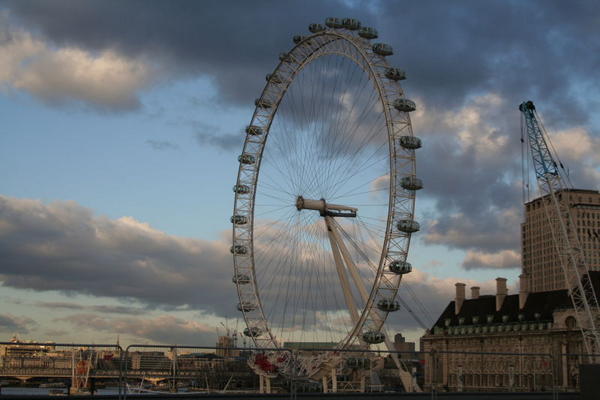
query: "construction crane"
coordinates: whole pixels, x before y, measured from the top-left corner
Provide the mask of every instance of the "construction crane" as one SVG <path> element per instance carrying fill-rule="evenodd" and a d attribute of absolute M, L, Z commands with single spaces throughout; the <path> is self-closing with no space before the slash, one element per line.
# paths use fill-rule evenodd
<path fill-rule="evenodd" d="M 588 268 L 569 206 L 567 202 L 561 202 L 557 195 L 561 190 L 572 189 L 569 177 L 551 145 L 550 139 L 541 122 L 532 101 L 520 103 L 519 108 L 522 114 L 522 143 L 527 138 L 538 187 L 541 196 L 545 214 L 549 224 L 553 240 L 564 275 L 566 286 L 574 308 L 577 323 L 582 332 L 584 345 L 587 354 L 592 355 L 600 351 L 600 323 L 598 319 L 600 310 L 595 292 L 590 277 Z"/>

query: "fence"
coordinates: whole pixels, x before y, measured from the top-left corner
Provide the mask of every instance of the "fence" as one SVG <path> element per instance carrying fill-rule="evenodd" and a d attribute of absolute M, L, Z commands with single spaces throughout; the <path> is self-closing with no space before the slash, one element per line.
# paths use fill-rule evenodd
<path fill-rule="evenodd" d="M 126 393 L 171 392 L 191 391 L 201 393 L 223 393 L 246 392 L 267 393 L 275 391 L 290 391 L 290 386 L 280 387 L 282 379 L 273 379 L 273 383 L 269 376 L 275 378 L 276 370 L 267 371 L 261 376 L 251 366 L 250 359 L 257 362 L 262 358 L 253 349 L 243 348 L 196 346 L 159 345 L 135 344 L 127 347 L 124 359 L 124 383 Z M 279 354 L 286 354 L 286 360 L 291 360 L 291 351 L 273 349 Z"/>
<path fill-rule="evenodd" d="M 5 342 L 0 345 L 0 395 L 43 393 L 63 391 L 72 394 L 103 394 L 122 399 L 134 394 L 159 393 L 170 396 L 175 393 L 192 392 L 204 395 L 266 393 L 292 398 L 308 393 L 359 393 L 371 395 L 404 392 L 406 387 L 429 398 L 443 397 L 447 394 L 484 392 L 488 394 L 537 393 L 547 399 L 565 399 L 579 390 L 578 369 L 572 367 L 587 362 L 588 357 L 581 354 L 514 353 L 434 350 L 428 352 L 351 349 L 343 350 L 315 348 L 263 349 L 223 347 L 133 344 L 124 349 L 117 345 L 93 344 L 19 343 Z"/>
<path fill-rule="evenodd" d="M 1 395 L 20 394 L 94 394 L 100 392 L 114 393 L 120 397 L 124 396 L 123 389 L 123 366 L 122 362 L 123 350 L 119 345 L 111 344 L 74 344 L 54 343 L 0 342 L 0 383 Z M 105 390 L 106 384 L 115 390 Z"/>

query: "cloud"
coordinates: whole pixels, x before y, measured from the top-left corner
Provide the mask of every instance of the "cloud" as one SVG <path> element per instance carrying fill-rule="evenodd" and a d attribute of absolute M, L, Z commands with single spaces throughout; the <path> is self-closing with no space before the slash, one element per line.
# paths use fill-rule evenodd
<path fill-rule="evenodd" d="M 585 158 L 590 158 L 596 163 L 600 163 L 600 138 L 591 136 L 588 130 L 580 126 L 555 132 L 550 134 L 552 142 L 560 156 L 567 159 L 574 160 Z"/>
<path fill-rule="evenodd" d="M 201 145 L 210 145 L 219 148 L 223 150 L 231 150 L 241 148 L 244 138 L 241 134 L 216 134 L 201 132 L 197 132 L 195 136 L 197 141 Z"/>
<path fill-rule="evenodd" d="M 534 99 L 548 126 L 558 130 L 553 139 L 579 187 L 595 187 L 598 181 L 598 131 L 585 128 L 595 104 L 579 92 L 584 85 L 589 92 L 597 92 L 597 57 L 600 50 L 598 12 L 593 0 L 573 4 L 557 1 L 519 2 L 489 1 L 484 7 L 477 1 L 399 3 L 381 2 L 362 9 L 362 3 L 340 1 L 322 2 L 177 2 L 169 5 L 133 0 L 128 2 L 59 0 L 49 3 L 23 0 L 5 2 L 13 25 L 1 31 L 0 80 L 8 88 L 25 90 L 55 105 L 76 100 L 101 109 L 118 110 L 138 108 L 140 94 L 162 77 L 208 77 L 218 89 L 218 102 L 249 107 L 264 85 L 264 75 L 276 65 L 278 53 L 291 47 L 291 35 L 305 33 L 307 24 L 331 15 L 355 16 L 379 29 L 382 41 L 392 43 L 396 54 L 388 60 L 408 72 L 407 96 L 417 100 L 418 110 L 414 115 L 415 133 L 424 139 L 424 148 L 418 151 L 418 172 L 426 187 L 419 195 L 435 204 L 425 215 L 424 242 L 467 251 L 465 269 L 475 261 L 480 265 L 507 265 L 497 255 L 518 253 L 520 192 L 519 116 L 515 106 L 525 99 Z M 45 290 L 50 289 L 137 299 L 162 308 L 186 305 L 200 309 L 209 303 L 222 312 L 231 309 L 230 262 L 226 243 L 171 237 L 131 218 L 112 220 L 97 216 L 75 203 L 57 203 L 47 206 L 35 201 L 2 198 L 0 208 L 0 253 L 7 262 L 0 272 L 7 285 Z M 241 146 L 243 136 L 199 129 L 197 141 L 226 149 Z"/>
<path fill-rule="evenodd" d="M 444 263 L 443 262 L 439 260 L 433 259 L 434 260 L 430 260 L 427 264 L 427 266 L 431 268 L 432 267 L 434 268 L 439 267 L 444 265 Z"/>
<path fill-rule="evenodd" d="M 146 311 L 146 309 L 140 307 L 136 307 L 112 305 L 90 305 L 88 306 L 75 303 L 63 302 L 36 302 L 35 306 L 44 308 L 55 309 L 78 310 L 91 312 L 115 314 L 126 314 L 137 315 Z"/>
<path fill-rule="evenodd" d="M 151 318 L 134 318 L 130 317 L 122 318 L 111 318 L 101 317 L 95 314 L 83 313 L 57 319 L 58 322 L 66 322 L 79 329 L 88 329 L 131 336 L 139 341 L 149 341 L 167 344 L 212 345 L 216 342 L 214 328 L 200 322 L 188 320 L 168 315 L 162 315 Z"/>
<path fill-rule="evenodd" d="M 278 53 L 291 47 L 292 34 L 307 32 L 308 23 L 321 21 L 328 15 L 354 16 L 358 13 L 342 1 L 322 2 L 318 1 L 296 2 L 263 1 L 255 2 L 236 1 L 232 3 L 183 1 L 176 4 L 157 4 L 134 0 L 126 3 L 115 1 L 95 1 L 81 3 L 68 1 L 56 1 L 52 6 L 31 2 L 7 2 L 13 17 L 22 24 L 42 32 L 46 38 L 60 47 L 72 45 L 95 52 L 111 49 L 134 58 L 147 57 L 162 65 L 173 76 L 203 75 L 212 78 L 220 92 L 219 101 L 249 104 L 264 85 L 264 77 L 275 65 Z M 128 15 L 127 23 L 123 23 L 123 15 Z M 365 10 L 359 12 L 365 16 Z"/>
<path fill-rule="evenodd" d="M 222 150 L 229 151 L 241 149 L 245 138 L 245 134 L 242 129 L 235 133 L 223 133 L 219 127 L 202 121 L 191 121 L 191 125 L 194 132 L 194 137 L 200 146 L 212 146 Z"/>
<path fill-rule="evenodd" d="M 96 52 L 73 46 L 67 46 L 56 48 L 46 41 L 10 24 L 7 17 L 0 14 L 0 22 L 3 26 L 0 30 L 0 87 L 16 90 L 23 90 L 51 105 L 60 105 L 81 102 L 89 106 L 110 111 L 136 110 L 140 105 L 138 93 L 155 82 L 159 74 L 156 68 L 143 60 L 131 58 L 111 49 L 106 49 Z"/>
<path fill-rule="evenodd" d="M 264 75 L 274 67 L 278 53 L 291 47 L 291 34 L 306 32 L 307 23 L 323 20 L 324 15 L 358 16 L 366 26 L 373 24 L 380 30 L 381 40 L 393 44 L 396 54 L 388 59 L 408 72 L 407 95 L 417 100 L 418 110 L 414 115 L 415 132 L 424 139 L 424 148 L 418 152 L 418 172 L 426 187 L 420 194 L 436 203 L 432 217 L 437 228 L 429 237 L 432 243 L 446 243 L 455 248 L 480 250 L 517 249 L 517 241 L 508 239 L 507 234 L 518 234 L 518 229 L 504 224 L 501 233 L 492 228 L 508 211 L 521 204 L 519 122 L 517 104 L 526 99 L 543 99 L 538 109 L 562 111 L 543 113 L 548 124 L 565 130 L 567 126 L 584 126 L 593 111 L 593 103 L 575 95 L 584 84 L 592 93 L 599 83 L 576 78 L 594 76 L 597 67 L 594 50 L 600 50 L 596 9 L 593 2 L 582 2 L 576 7 L 559 2 L 530 3 L 491 1 L 484 9 L 476 2 L 466 0 L 441 4 L 430 1 L 401 5 L 387 1 L 367 8 L 360 3 L 336 2 L 237 2 L 234 12 L 230 4 L 183 2 L 165 7 L 146 2 L 131 1 L 124 5 L 106 1 L 77 2 L 62 0 L 48 4 L 27 1 L 7 2 L 11 17 L 27 28 L 36 29 L 45 40 L 60 49 L 73 47 L 97 54 L 107 51 L 127 56 L 132 60 L 150 59 L 171 77 L 201 76 L 210 78 L 217 88 L 219 101 L 249 107 L 264 85 Z M 588 151 L 587 156 L 568 162 L 575 183 L 582 187 L 595 187 L 600 177 L 596 164 L 598 158 Z M 207 125 L 196 128 L 196 138 L 200 144 L 230 150 L 241 146 L 243 135 L 222 133 Z M 596 144 L 598 132 L 577 130 L 557 137 L 558 147 L 563 148 L 569 133 Z M 565 160 L 585 148 L 571 145 L 565 149 Z M 133 16 L 128 24 L 122 24 L 123 13 Z M 466 233 L 477 233 L 470 244 Z M 352 96 L 352 81 L 346 86 Z"/>
<path fill-rule="evenodd" d="M 516 269 L 521 268 L 521 259 L 520 254 L 512 250 L 505 250 L 494 253 L 489 253 L 472 251 L 468 251 L 462 265 L 466 270 L 479 269 Z"/>
<path fill-rule="evenodd" d="M 510 268 L 521 265 L 517 258 L 520 248 L 520 225 L 522 221 L 521 166 L 521 153 L 519 115 L 513 110 L 514 106 L 496 93 L 485 93 L 471 98 L 459 109 L 452 111 L 435 111 L 427 104 L 423 104 L 414 116 L 415 126 L 419 127 L 424 140 L 424 148 L 417 153 L 418 174 L 424 179 L 425 189 L 418 194 L 434 202 L 434 209 L 426 213 L 422 239 L 425 244 L 436 244 L 467 251 L 463 264 L 463 268 Z M 595 132 L 580 126 L 549 133 L 561 159 L 568 168 L 575 187 L 586 188 L 596 188 L 600 179 L 598 167 L 600 150 L 600 140 Z M 530 183 L 534 197 L 537 185 L 534 180 Z M 532 170 L 529 175 L 534 179 Z"/>
<path fill-rule="evenodd" d="M 422 237 L 423 243 L 435 245 L 443 245 L 450 248 L 459 249 L 475 249 L 489 251 L 519 248 L 519 233 L 521 218 L 516 208 L 492 211 L 483 215 L 476 214 L 472 215 L 460 213 L 456 214 L 442 215 L 435 219 L 429 221 Z"/>
<path fill-rule="evenodd" d="M 420 128 L 424 144 L 422 149 L 417 152 L 417 173 L 424 181 L 425 188 L 417 196 L 433 201 L 433 209 L 425 212 L 424 229 L 421 237 L 425 244 L 441 245 L 454 249 L 490 252 L 519 249 L 519 229 L 522 217 L 519 208 L 521 201 L 520 150 L 518 114 L 513 119 L 498 116 L 511 108 L 504 99 L 495 93 L 485 93 L 470 99 L 459 110 L 438 112 L 423 103 L 414 117 L 414 125 Z"/>
<path fill-rule="evenodd" d="M 152 149 L 160 151 L 171 150 L 176 150 L 180 147 L 176 144 L 168 141 L 146 140 L 146 144 L 150 146 Z"/>
<path fill-rule="evenodd" d="M 93 215 L 91 211 L 73 202 L 58 202 L 47 205 L 35 200 L 26 200 L 0 196 L 0 257 L 3 261 L 0 271 L 0 278 L 5 286 L 38 290 L 55 290 L 126 299 L 132 298 L 154 307 L 188 307 L 218 312 L 225 315 L 235 310 L 235 292 L 231 283 L 231 255 L 225 242 L 190 239 L 170 236 L 130 217 L 125 217 L 115 220 Z"/>
<path fill-rule="evenodd" d="M 156 341 L 190 343 L 194 335 L 205 330 L 205 326 L 179 320 L 134 318 L 148 309 L 190 309 L 221 316 L 238 315 L 235 306 L 237 299 L 231 281 L 231 260 L 227 244 L 223 242 L 188 239 L 170 236 L 130 217 L 113 220 L 93 215 L 91 211 L 73 202 L 56 202 L 47 205 L 35 200 L 16 199 L 0 195 L 0 257 L 3 261 L 0 277 L 4 286 L 42 291 L 49 290 L 135 300 L 146 304 L 147 308 L 142 307 L 113 305 L 81 305 L 69 302 L 39 302 L 33 304 L 42 308 L 74 310 L 77 317 L 68 317 L 67 321 L 110 330 L 115 326 L 122 332 Z M 403 279 L 400 294 L 429 324 L 451 298 L 455 279 L 440 279 L 416 270 Z M 306 287 L 306 280 L 293 284 L 325 303 L 313 302 L 309 310 L 318 312 L 317 316 L 308 316 L 304 323 L 300 317 L 288 315 L 289 319 L 305 327 L 317 327 L 323 331 L 332 329 L 322 324 L 336 317 L 337 309 L 331 308 L 331 299 L 323 300 L 324 293 L 314 291 L 324 284 L 328 287 L 337 283 L 322 282 L 332 274 L 319 277 L 319 284 L 314 288 Z M 279 288 L 304 276 L 310 269 L 295 268 L 292 274 L 283 274 L 276 282 L 275 286 L 262 286 L 264 296 L 281 301 Z M 393 316 L 396 325 L 406 328 L 418 326 L 405 309 Z M 278 255 L 285 255 L 288 250 L 275 247 L 257 249 L 257 260 L 266 266 L 269 262 L 268 248 Z M 321 258 L 314 250 L 310 253 L 296 255 L 307 259 L 295 264 L 305 267 L 316 266 Z M 296 289 L 287 295 L 295 298 L 302 294 Z M 171 321 L 178 330 L 168 331 Z M 109 316 L 105 314 L 124 314 L 128 317 Z M 273 310 L 273 315 L 281 315 L 281 309 Z M 296 311 L 303 312 L 303 307 L 293 307 Z M 430 310 L 429 316 L 424 314 L 424 307 Z M 263 242 L 269 240 L 269 235 L 265 233 Z M 263 274 L 269 269 L 262 268 Z"/>
<path fill-rule="evenodd" d="M 34 320 L 26 317 L 15 316 L 7 313 L 8 314 L 0 314 L 0 331 L 12 334 L 25 334 L 29 332 L 31 327 L 36 324 Z"/>
<path fill-rule="evenodd" d="M 278 53 L 291 47 L 290 38 L 295 34 L 306 34 L 308 23 L 323 21 L 329 15 L 358 17 L 365 25 L 373 25 L 379 30 L 382 40 L 392 44 L 396 53 L 389 60 L 408 71 L 410 89 L 437 108 L 456 109 L 474 94 L 495 90 L 515 104 L 527 97 L 541 99 L 564 112 L 551 117 L 556 121 L 584 121 L 595 108 L 569 89 L 579 82 L 578 77 L 592 77 L 597 68 L 595 55 L 600 51 L 598 12 L 594 1 L 580 1 L 576 6 L 558 1 L 510 2 L 489 0 L 483 8 L 479 2 L 468 0 L 451 2 L 423 1 L 416 3 L 381 2 L 367 6 L 361 2 L 331 1 L 327 2 L 315 1 L 202 2 L 186 1 L 166 5 L 138 0 L 123 3 L 113 0 L 79 2 L 72 0 L 60 0 L 50 3 L 21 0 L 5 2 L 15 20 L 28 28 L 34 29 L 59 48 L 72 46 L 98 53 L 110 49 L 133 58 L 147 57 L 162 65 L 173 76 L 203 75 L 212 78 L 220 92 L 219 100 L 248 105 L 264 85 L 263 76 L 274 67 Z M 597 89 L 599 84 L 588 79 L 586 86 Z M 127 23 L 123 23 L 123 15 L 128 15 Z"/>
<path fill-rule="evenodd" d="M 559 157 L 575 187 L 584 188 L 596 189 L 600 187 L 600 137 L 583 126 L 578 126 L 567 129 L 553 132 L 549 132 L 550 139 L 559 156 Z"/>
<path fill-rule="evenodd" d="M 433 198 L 437 203 L 438 210 L 445 213 L 459 212 L 483 214 L 494 208 L 502 209 L 519 204 L 520 191 L 518 183 L 520 176 L 520 137 L 519 116 L 517 112 L 512 113 L 514 118 L 506 118 L 514 107 L 496 93 L 485 93 L 471 98 L 461 107 L 456 110 L 437 110 L 424 101 L 420 101 L 420 110 L 414 117 L 414 123 L 424 140 L 423 148 L 417 152 L 418 173 L 424 178 L 425 189 L 419 194 Z"/>
<path fill-rule="evenodd" d="M 425 1 L 409 5 L 393 2 L 383 2 L 379 11 L 382 17 L 378 22 L 383 37 L 403 37 L 411 39 L 395 43 L 402 66 L 408 71 L 409 85 L 427 98 L 428 102 L 444 109 L 460 107 L 467 98 L 477 93 L 499 90 L 502 97 L 510 98 L 514 108 L 524 98 L 540 99 L 562 111 L 553 115 L 554 120 L 570 123 L 587 119 L 594 107 L 569 89 L 579 78 L 593 72 L 596 61 L 589 51 L 599 51 L 600 45 L 597 36 L 599 28 L 597 24 L 598 10 L 593 1 L 581 1 L 577 7 L 558 1 L 509 2 L 497 1 L 487 2 L 485 8 L 477 1 L 464 0 L 441 5 L 435 1 Z M 590 84 L 597 89 L 598 81 Z M 564 63 L 565 58 L 574 62 Z"/>

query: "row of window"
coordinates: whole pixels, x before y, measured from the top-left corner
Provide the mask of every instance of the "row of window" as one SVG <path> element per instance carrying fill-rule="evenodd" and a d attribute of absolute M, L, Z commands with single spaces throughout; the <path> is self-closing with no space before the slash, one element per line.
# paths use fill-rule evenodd
<path fill-rule="evenodd" d="M 449 384 L 455 387 L 462 385 L 464 387 L 474 387 L 478 388 L 485 387 L 489 388 L 492 387 L 526 387 L 530 388 L 544 386 L 552 386 L 553 381 L 552 374 L 526 374 L 521 375 L 517 374 L 466 374 L 462 375 L 452 374 L 449 377 Z"/>

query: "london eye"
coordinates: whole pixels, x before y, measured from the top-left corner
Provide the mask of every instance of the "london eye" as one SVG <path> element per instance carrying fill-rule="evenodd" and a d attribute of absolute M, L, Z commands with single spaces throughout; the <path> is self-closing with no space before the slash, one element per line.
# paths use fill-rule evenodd
<path fill-rule="evenodd" d="M 324 24 L 311 24 L 307 36 L 294 36 L 292 49 L 281 54 L 274 70 L 266 76 L 265 88 L 255 102 L 255 109 L 247 128 L 234 189 L 235 197 L 232 224 L 233 281 L 239 297 L 237 307 L 247 324 L 243 334 L 251 338 L 257 348 L 280 348 L 294 342 L 331 344 L 335 349 L 364 348 L 387 341 L 383 326 L 388 314 L 398 311 L 400 306 L 396 298 L 403 276 L 411 272 L 408 256 L 411 236 L 421 228 L 415 218 L 415 193 L 424 186 L 416 173 L 416 153 L 422 141 L 413 135 L 409 113 L 415 110 L 415 103 L 406 97 L 400 84 L 406 73 L 386 61 L 393 52 L 391 45 L 376 41 L 378 34 L 374 28 L 364 27 L 355 19 L 328 18 Z"/>

